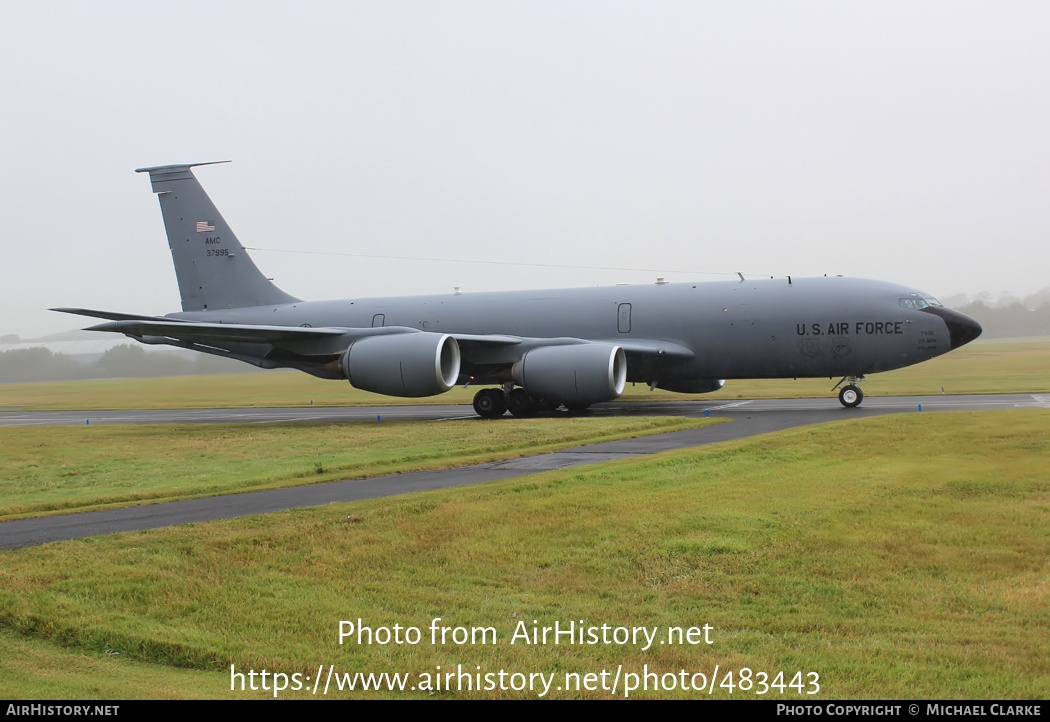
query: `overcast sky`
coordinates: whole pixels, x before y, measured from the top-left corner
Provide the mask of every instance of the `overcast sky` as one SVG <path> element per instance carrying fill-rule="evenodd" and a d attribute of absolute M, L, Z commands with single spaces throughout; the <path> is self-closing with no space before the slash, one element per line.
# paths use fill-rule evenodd
<path fill-rule="evenodd" d="M 77 319 L 44 310 L 66 305 L 158 315 L 181 309 L 157 201 L 140 166 L 232 159 L 234 163 L 197 169 L 196 174 L 242 242 L 262 270 L 292 295 L 312 299 L 568 286 L 727 278 L 716 274 L 795 275 L 840 274 L 901 282 L 938 295 L 1008 290 L 1020 296 L 1050 285 L 1050 3 L 1042 2 L 518 2 L 33 2 L 0 0 L 0 140 L 4 170 L 0 184 L 0 331 L 27 338 L 78 327 Z M 492 264 L 370 259 L 337 253 L 501 262 Z M 512 263 L 610 268 L 546 268 Z"/>

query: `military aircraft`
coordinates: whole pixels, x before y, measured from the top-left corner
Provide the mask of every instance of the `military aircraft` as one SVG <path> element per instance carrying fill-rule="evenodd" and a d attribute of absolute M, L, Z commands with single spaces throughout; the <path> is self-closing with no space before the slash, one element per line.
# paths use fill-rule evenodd
<path fill-rule="evenodd" d="M 673 392 L 696 393 L 718 390 L 727 379 L 841 377 L 839 399 L 846 408 L 860 405 L 863 395 L 858 384 L 866 375 L 919 363 L 970 342 L 983 331 L 977 322 L 913 288 L 876 281 L 841 277 L 740 279 L 720 282 L 670 283 L 549 290 L 474 293 L 304 302 L 275 286 L 258 269 L 193 174 L 199 163 L 142 168 L 159 199 L 182 300 L 182 312 L 157 317 L 75 308 L 52 309 L 107 320 L 87 330 L 122 333 L 145 344 L 164 344 L 234 359 L 264 368 L 294 368 L 322 378 L 347 380 L 357 388 L 391 396 L 422 397 L 443 393 L 458 384 L 485 386 L 474 396 L 473 407 L 481 417 L 527 416 L 563 405 L 571 411 L 619 398 L 629 380 Z"/>

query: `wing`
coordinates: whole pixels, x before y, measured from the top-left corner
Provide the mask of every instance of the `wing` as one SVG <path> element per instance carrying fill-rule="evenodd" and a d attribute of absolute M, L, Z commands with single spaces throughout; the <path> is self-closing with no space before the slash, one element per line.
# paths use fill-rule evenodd
<path fill-rule="evenodd" d="M 265 368 L 294 368 L 325 378 L 345 378 L 340 362 L 349 347 L 360 340 L 416 334 L 432 337 L 446 336 L 409 327 L 397 326 L 357 328 L 345 327 L 304 327 L 202 322 L 86 309 L 58 308 L 52 310 L 107 320 L 84 330 L 120 333 L 143 343 L 169 345 L 231 358 Z M 588 339 L 569 337 L 544 338 L 494 334 L 453 334 L 462 358 L 461 380 L 473 383 L 501 383 L 512 379 L 512 367 L 531 351 L 542 348 L 593 345 L 622 348 L 630 367 L 637 369 L 686 361 L 693 357 L 692 351 L 676 343 L 656 340 Z M 374 346 L 389 345 L 392 351 L 395 343 L 369 342 Z"/>

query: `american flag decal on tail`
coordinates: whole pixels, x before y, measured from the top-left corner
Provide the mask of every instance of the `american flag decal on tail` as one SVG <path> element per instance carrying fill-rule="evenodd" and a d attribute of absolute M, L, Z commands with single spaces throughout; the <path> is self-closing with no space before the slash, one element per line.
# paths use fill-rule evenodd
<path fill-rule="evenodd" d="M 214 221 L 206 220 L 201 221 L 196 221 L 196 233 L 208 232 L 212 232 L 215 230 Z"/>

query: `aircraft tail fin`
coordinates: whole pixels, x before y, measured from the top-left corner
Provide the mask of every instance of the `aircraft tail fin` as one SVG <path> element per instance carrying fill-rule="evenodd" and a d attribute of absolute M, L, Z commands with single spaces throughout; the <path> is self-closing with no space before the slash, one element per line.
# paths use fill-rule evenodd
<path fill-rule="evenodd" d="M 298 302 L 296 298 L 282 291 L 261 273 L 191 171 L 191 167 L 213 163 L 197 163 L 141 168 L 135 172 L 149 172 L 153 192 L 158 195 L 169 245 L 173 259 L 184 311 L 192 311 L 274 305 Z"/>

